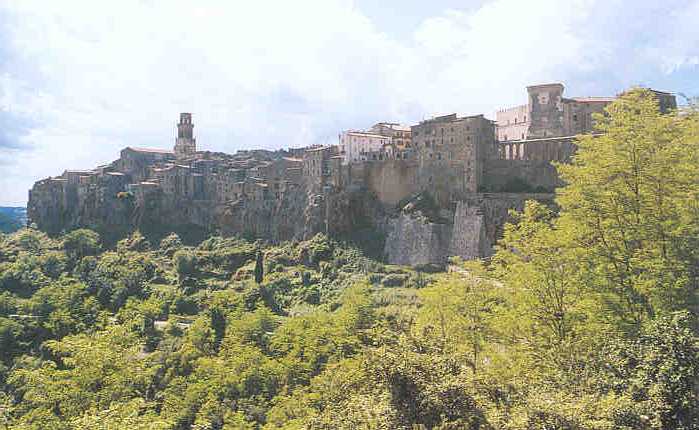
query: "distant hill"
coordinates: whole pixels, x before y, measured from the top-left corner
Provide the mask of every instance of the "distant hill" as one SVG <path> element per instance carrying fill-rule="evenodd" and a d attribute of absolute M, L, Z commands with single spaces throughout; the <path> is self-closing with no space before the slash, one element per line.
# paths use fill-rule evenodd
<path fill-rule="evenodd" d="M 25 207 L 0 207 L 0 232 L 7 233 L 13 232 L 26 225 L 27 216 Z"/>

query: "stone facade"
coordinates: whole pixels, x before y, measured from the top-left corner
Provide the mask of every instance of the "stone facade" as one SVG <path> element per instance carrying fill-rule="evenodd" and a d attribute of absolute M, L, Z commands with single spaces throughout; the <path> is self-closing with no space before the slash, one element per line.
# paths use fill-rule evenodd
<path fill-rule="evenodd" d="M 498 142 L 522 141 L 561 137 L 570 137 L 581 134 L 592 133 L 594 129 L 593 115 L 604 113 L 604 108 L 614 101 L 617 97 L 579 97 L 567 98 L 563 96 L 564 86 L 558 83 L 527 86 L 528 104 L 500 110 L 496 114 L 496 133 Z M 658 100 L 660 111 L 664 113 L 677 108 L 676 100 L 674 94 L 649 89 Z"/>
<path fill-rule="evenodd" d="M 615 97 L 601 97 L 563 98 L 564 86 L 558 83 L 527 86 L 528 104 L 501 110 L 496 113 L 497 133 L 497 140 L 502 142 L 574 136 L 578 134 L 593 132 L 593 114 L 602 113 L 605 106 L 614 101 Z"/>
<path fill-rule="evenodd" d="M 412 127 L 413 146 L 417 152 L 419 161 L 423 163 L 430 163 L 436 161 L 453 161 L 462 165 L 464 173 L 463 183 L 464 187 L 463 192 L 468 193 L 477 192 L 483 179 L 483 165 L 485 160 L 496 156 L 494 124 L 482 115 L 459 117 L 455 114 L 428 119 Z"/>
<path fill-rule="evenodd" d="M 410 126 L 403 125 L 398 123 L 380 122 L 371 127 L 369 131 L 383 136 L 387 136 L 391 138 L 391 145 L 398 151 L 405 151 L 410 149 L 412 144 L 411 137 L 411 130 Z"/>
<path fill-rule="evenodd" d="M 390 136 L 384 136 L 379 134 L 360 131 L 344 131 L 339 136 L 339 153 L 343 158 L 343 164 L 355 163 L 359 161 L 380 160 L 391 158 L 392 152 Z"/>
<path fill-rule="evenodd" d="M 177 126 L 178 132 L 174 149 L 175 154 L 179 158 L 185 158 L 194 155 L 196 152 L 196 141 L 193 135 L 193 126 L 191 113 L 180 113 L 180 121 Z"/>

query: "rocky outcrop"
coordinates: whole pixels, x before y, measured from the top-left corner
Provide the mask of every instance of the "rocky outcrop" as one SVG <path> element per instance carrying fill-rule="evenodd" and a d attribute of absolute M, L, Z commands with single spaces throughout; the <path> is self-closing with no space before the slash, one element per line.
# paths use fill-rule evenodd
<path fill-rule="evenodd" d="M 501 236 L 505 225 L 510 219 L 509 210 L 522 210 L 527 200 L 537 200 L 551 203 L 554 195 L 548 194 L 473 194 L 455 203 L 453 210 L 442 210 L 439 217 L 435 217 L 434 212 L 429 207 L 417 210 L 413 210 L 417 205 L 413 202 L 406 204 L 397 216 L 388 220 L 387 236 L 384 251 L 388 263 L 407 265 L 445 264 L 450 256 L 457 256 L 467 260 L 487 257 L 492 254 L 494 245 Z"/>
<path fill-rule="evenodd" d="M 385 246 L 385 253 L 388 263 L 414 266 L 434 263 L 441 264 L 445 262 L 449 252 L 452 233 L 452 225 L 432 222 L 421 212 L 408 213 L 403 210 L 397 217 L 389 220 Z"/>
<path fill-rule="evenodd" d="M 466 201 L 458 201 L 453 219 L 452 233 L 448 252 L 450 256 L 458 256 L 466 260 L 470 260 L 488 256 L 491 254 L 492 250 L 491 240 L 487 237 L 486 230 L 486 221 L 480 206 L 470 206 Z"/>

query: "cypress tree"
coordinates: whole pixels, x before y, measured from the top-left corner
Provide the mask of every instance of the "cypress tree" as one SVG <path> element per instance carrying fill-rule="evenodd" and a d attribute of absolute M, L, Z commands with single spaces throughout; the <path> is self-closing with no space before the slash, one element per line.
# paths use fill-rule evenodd
<path fill-rule="evenodd" d="M 256 259 L 256 263 L 254 271 L 256 284 L 257 283 L 258 284 L 262 283 L 264 274 L 263 263 L 263 258 L 262 254 L 259 250 L 257 253 Z"/>

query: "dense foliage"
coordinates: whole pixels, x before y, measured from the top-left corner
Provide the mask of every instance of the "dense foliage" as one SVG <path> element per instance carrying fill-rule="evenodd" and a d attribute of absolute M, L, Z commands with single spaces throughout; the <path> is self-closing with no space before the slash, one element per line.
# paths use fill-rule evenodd
<path fill-rule="evenodd" d="M 214 236 L 192 248 L 172 234 L 156 245 L 137 232 L 106 249 L 95 232 L 79 229 L 54 239 L 30 228 L 0 237 L 0 426 L 15 429 L 699 429 L 699 340 L 697 332 L 699 209 L 699 119 L 694 112 L 661 116 L 650 93 L 636 90 L 615 103 L 597 120 L 605 136 L 581 138 L 573 165 L 559 167 L 568 185 L 559 191 L 556 211 L 531 201 L 507 228 L 495 255 L 487 262 L 452 261 L 447 272 L 429 274 L 378 263 L 356 249 L 319 235 L 305 242 L 276 245 Z"/>

